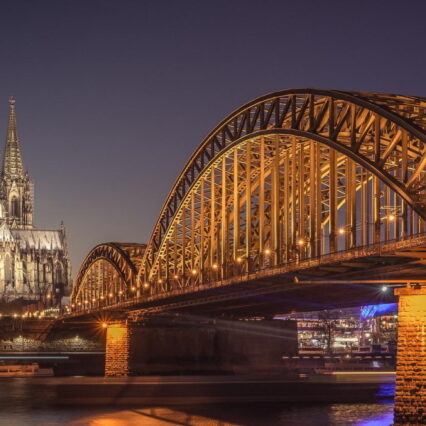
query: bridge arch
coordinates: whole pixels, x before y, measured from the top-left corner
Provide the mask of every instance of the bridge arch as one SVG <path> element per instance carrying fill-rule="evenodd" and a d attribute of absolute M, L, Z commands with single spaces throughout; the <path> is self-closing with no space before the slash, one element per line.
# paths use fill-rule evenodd
<path fill-rule="evenodd" d="M 92 309 L 116 303 L 126 299 L 130 296 L 136 294 L 137 289 L 136 285 L 137 267 L 146 246 L 141 244 L 115 243 L 104 243 L 96 246 L 91 250 L 84 260 L 75 281 L 71 298 L 72 306 L 79 309 Z"/>
<path fill-rule="evenodd" d="M 300 247 L 296 249 L 298 239 L 306 244 L 303 256 L 317 256 L 340 248 L 335 236 L 340 231 L 345 233 L 345 247 L 352 247 L 361 242 L 367 244 L 403 234 L 423 231 L 425 212 L 425 187 L 426 99 L 373 93 L 356 93 L 310 89 L 295 89 L 270 94 L 248 103 L 223 120 L 206 138 L 192 156 L 170 192 L 155 227 L 139 271 L 139 280 L 150 284 L 150 292 L 166 291 L 175 285 L 183 286 L 199 283 L 206 280 L 205 267 L 218 279 L 226 279 L 233 273 L 223 269 L 242 270 L 234 263 L 250 257 L 248 252 L 241 254 L 239 244 L 247 244 L 232 223 L 244 223 L 244 218 L 230 206 L 237 198 L 239 203 L 253 204 L 252 194 L 227 200 L 217 182 L 218 176 L 214 177 L 207 183 L 206 177 L 231 152 L 236 158 L 232 166 L 223 165 L 224 185 L 233 185 L 233 176 L 242 177 L 247 166 L 241 150 L 248 145 L 258 147 L 249 155 L 259 163 L 257 174 L 263 176 L 251 179 L 250 186 L 263 187 L 269 198 L 263 214 L 276 216 L 275 228 L 263 229 L 265 240 L 258 242 L 257 259 L 261 258 L 263 249 L 272 251 L 274 260 L 267 262 L 275 264 L 302 256 Z M 283 218 L 282 208 L 272 207 L 274 197 L 280 198 L 279 192 L 273 196 L 275 179 L 278 188 L 285 178 L 284 161 L 299 176 L 287 178 L 292 180 L 294 207 L 291 228 L 292 238 L 284 243 L 287 253 L 278 247 L 268 248 L 270 235 L 289 231 L 278 230 Z M 223 232 L 220 220 L 225 218 L 231 238 L 219 235 L 221 250 L 233 252 L 203 255 L 201 245 L 210 246 L 210 252 L 213 241 L 199 243 L 213 228 L 206 218 L 209 213 L 212 222 L 218 222 L 215 233 Z M 212 216 L 200 194 L 205 191 L 199 188 L 209 186 L 219 190 L 224 201 L 226 214 L 220 213 Z M 320 179 L 328 180 L 328 196 L 312 194 L 306 183 L 318 177 L 319 192 L 327 191 Z M 373 205 L 359 211 L 369 191 L 373 197 Z M 363 231 L 358 228 L 356 216 L 370 224 Z M 265 151 L 269 152 L 269 164 L 260 167 Z M 383 230 L 381 225 L 385 217 L 398 219 L 392 224 L 386 221 Z M 341 214 L 346 216 L 343 227 L 338 228 Z M 310 161 L 318 164 L 320 171 L 308 166 Z M 271 183 L 259 182 L 267 173 Z M 307 216 L 309 220 L 302 226 L 300 217 Z M 223 268 L 228 263 L 227 256 L 232 259 L 231 268 Z M 233 193 L 240 191 L 240 183 L 236 182 Z M 351 192 L 351 196 L 339 196 L 339 192 Z M 290 245 L 296 254 L 288 255 Z M 288 153 L 287 161 L 279 152 Z M 275 173 L 269 166 L 275 162 Z M 291 159 L 291 151 L 299 157 Z M 256 260 L 257 267 L 265 267 Z M 263 222 L 261 215 L 255 221 Z M 185 214 L 193 217 L 181 219 Z"/>

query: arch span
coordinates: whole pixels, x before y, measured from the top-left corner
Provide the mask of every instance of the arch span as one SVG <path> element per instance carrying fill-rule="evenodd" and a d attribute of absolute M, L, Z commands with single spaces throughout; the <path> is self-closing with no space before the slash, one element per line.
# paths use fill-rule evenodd
<path fill-rule="evenodd" d="M 72 305 L 84 308 L 92 308 L 118 302 L 126 298 L 136 291 L 136 285 L 137 267 L 146 246 L 141 244 L 117 243 L 104 243 L 98 245 L 92 249 L 86 257 L 79 271 L 73 287 L 72 298 Z"/>
<path fill-rule="evenodd" d="M 109 297 L 109 290 L 126 298 L 164 297 L 175 290 L 200 287 L 204 289 L 223 284 L 237 277 L 327 255 L 415 235 L 426 231 L 426 98 L 372 93 L 334 91 L 307 88 L 286 90 L 265 95 L 246 104 L 228 116 L 205 138 L 189 160 L 173 186 L 161 211 L 148 244 L 134 256 L 120 244 L 111 243 L 95 247 L 85 260 L 77 278 L 73 296 L 81 304 L 100 297 Z M 118 296 L 107 302 L 111 304 L 122 301 Z M 102 287 L 101 293 L 96 293 L 95 286 Z"/>
<path fill-rule="evenodd" d="M 182 286 L 194 281 L 190 274 L 197 276 L 196 281 L 205 280 L 202 271 L 218 269 L 222 272 L 216 278 L 224 279 L 230 275 L 224 264 L 250 262 L 263 268 L 249 253 L 246 211 L 252 209 L 251 219 L 256 225 L 256 238 L 261 238 L 257 245 L 255 258 L 261 258 L 263 249 L 271 244 L 275 264 L 297 257 L 289 254 L 290 248 L 299 252 L 298 256 L 317 256 L 341 248 L 336 238 L 339 232 L 345 233 L 345 247 L 378 241 L 423 230 L 423 220 L 426 216 L 425 193 L 426 99 L 418 97 L 308 89 L 292 89 L 263 96 L 241 107 L 220 123 L 204 140 L 192 156 L 171 190 L 154 229 L 139 272 L 140 279 L 161 290 L 167 290 L 172 276 Z M 250 174 L 250 187 L 259 188 L 260 194 L 244 194 L 239 179 Z M 213 198 L 220 194 L 213 204 L 220 205 L 220 214 L 208 207 L 205 200 Z M 284 200 L 286 192 L 278 189 L 287 174 L 288 199 Z M 297 239 L 307 241 L 303 251 L 297 247 Z M 321 194 L 315 192 L 309 182 L 315 180 Z M 283 233 L 291 233 L 292 237 L 279 243 Z M 212 246 L 220 246 L 221 253 L 211 254 Z M 253 164 L 266 153 L 266 158 L 254 167 L 246 165 Z M 292 218 L 284 225 L 284 209 Z M 245 247 L 245 262 L 241 261 L 241 245 Z M 369 224 L 358 230 L 360 219 Z M 242 153 L 249 143 L 251 151 L 249 155 Z M 383 222 L 384 216 L 395 222 L 391 224 Z M 231 200 L 226 192 L 238 193 Z M 258 216 L 253 212 L 256 208 L 263 211 Z M 282 248 L 275 247 L 271 235 Z M 236 159 L 228 161 L 230 151 Z M 231 206 L 240 203 L 238 212 Z M 212 236 L 215 231 L 218 239 L 215 243 Z M 367 207 L 367 198 L 374 198 Z M 254 169 L 245 174 L 248 166 Z M 315 163 L 318 170 L 309 166 Z M 272 182 L 265 181 L 266 174 Z M 217 193 L 212 196 L 213 186 Z"/>

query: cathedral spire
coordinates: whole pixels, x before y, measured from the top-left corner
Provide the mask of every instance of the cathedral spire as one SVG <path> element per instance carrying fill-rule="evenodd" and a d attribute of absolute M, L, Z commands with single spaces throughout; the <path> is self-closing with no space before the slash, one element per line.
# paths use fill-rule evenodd
<path fill-rule="evenodd" d="M 9 99 L 9 116 L 6 140 L 2 168 L 1 173 L 3 178 L 22 178 L 24 174 L 23 162 L 21 155 L 17 130 L 15 107 L 15 99 L 12 95 Z"/>

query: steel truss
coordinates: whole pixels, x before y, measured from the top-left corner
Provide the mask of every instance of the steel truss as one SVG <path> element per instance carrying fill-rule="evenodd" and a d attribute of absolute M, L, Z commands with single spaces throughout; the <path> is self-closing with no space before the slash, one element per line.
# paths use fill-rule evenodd
<path fill-rule="evenodd" d="M 117 303 L 127 299 L 132 292 L 136 293 L 136 287 L 137 267 L 146 246 L 137 244 L 127 244 L 105 243 L 97 246 L 91 250 L 84 260 L 76 279 L 71 298 L 71 307 L 75 310 L 80 310 L 95 309 Z"/>
<path fill-rule="evenodd" d="M 122 278 L 128 297 L 161 294 L 178 289 L 185 289 L 229 279 L 233 277 L 358 247 L 407 237 L 425 231 L 426 99 L 389 95 L 302 89 L 274 93 L 255 100 L 234 112 L 212 131 L 193 155 L 176 182 L 166 201 L 143 256 L 137 266 L 137 276 L 129 280 Z M 91 267 L 88 255 L 77 280 L 77 288 L 81 287 L 82 277 Z M 88 277 L 85 286 L 90 287 Z"/>

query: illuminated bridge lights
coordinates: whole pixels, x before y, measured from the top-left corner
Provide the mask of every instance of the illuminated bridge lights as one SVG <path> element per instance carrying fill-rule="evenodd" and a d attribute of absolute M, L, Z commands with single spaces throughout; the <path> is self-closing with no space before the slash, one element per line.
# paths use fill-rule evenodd
<path fill-rule="evenodd" d="M 87 255 L 78 274 L 72 296 L 73 301 L 91 299 L 94 286 L 103 294 L 114 291 L 115 299 L 110 295 L 108 304 L 123 303 L 137 282 L 143 283 L 143 297 L 162 298 L 166 295 L 208 289 L 241 281 L 245 276 L 258 277 L 276 274 L 280 270 L 292 273 L 317 262 L 325 264 L 362 256 L 380 256 L 386 244 L 395 246 L 416 237 L 424 238 L 426 212 L 418 200 L 425 199 L 426 161 L 422 148 L 426 143 L 426 101 L 422 98 L 371 93 L 362 93 L 310 89 L 287 90 L 266 95 L 243 106 L 220 123 L 198 147 L 174 185 L 160 214 L 148 244 L 108 243 L 98 245 Z"/>

